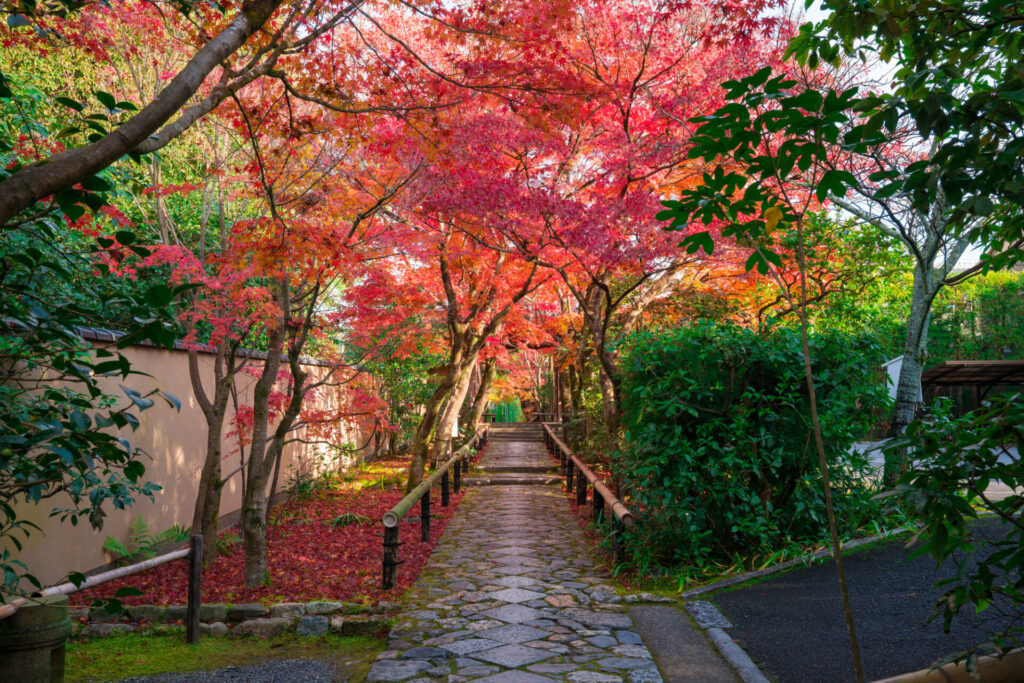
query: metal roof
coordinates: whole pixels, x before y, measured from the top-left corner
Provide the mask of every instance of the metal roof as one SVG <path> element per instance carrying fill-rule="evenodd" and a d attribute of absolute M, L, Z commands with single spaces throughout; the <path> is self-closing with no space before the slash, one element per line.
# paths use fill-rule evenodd
<path fill-rule="evenodd" d="M 944 362 L 923 372 L 921 381 L 923 385 L 978 385 L 985 386 L 1001 384 L 1024 384 L 1024 360 L 956 360 Z"/>

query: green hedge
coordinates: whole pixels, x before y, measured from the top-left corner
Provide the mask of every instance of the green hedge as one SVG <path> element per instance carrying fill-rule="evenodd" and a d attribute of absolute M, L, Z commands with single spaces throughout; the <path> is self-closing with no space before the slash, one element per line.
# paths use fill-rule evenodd
<path fill-rule="evenodd" d="M 760 333 L 730 324 L 703 322 L 679 330 L 637 334 L 627 341 L 623 356 L 623 414 L 626 438 L 613 463 L 641 523 L 631 531 L 629 545 L 641 565 L 699 564 L 757 554 L 798 542 L 826 539 L 827 531 L 818 463 L 811 430 L 799 331 L 779 328 Z M 866 463 L 849 453 L 852 443 L 869 426 L 872 408 L 885 399 L 878 347 L 867 337 L 820 335 L 811 339 L 821 421 L 836 494 L 837 514 L 848 531 L 878 512 L 861 477 Z"/>

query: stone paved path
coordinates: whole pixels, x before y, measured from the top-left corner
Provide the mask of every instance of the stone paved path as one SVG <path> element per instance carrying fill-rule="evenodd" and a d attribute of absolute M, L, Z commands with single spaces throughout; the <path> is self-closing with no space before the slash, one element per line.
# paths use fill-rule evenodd
<path fill-rule="evenodd" d="M 606 584 L 609 577 L 592 556 L 561 488 L 546 483 L 499 484 L 471 487 L 416 584 L 404 599 L 406 607 L 390 631 L 388 648 L 373 665 L 367 681 L 486 681 L 490 683 L 525 683 L 554 680 L 602 682 L 661 683 L 661 677 L 615 590 Z M 483 460 L 484 476 L 509 466 L 508 474 L 527 475 L 551 466 L 541 443 L 493 439 Z"/>

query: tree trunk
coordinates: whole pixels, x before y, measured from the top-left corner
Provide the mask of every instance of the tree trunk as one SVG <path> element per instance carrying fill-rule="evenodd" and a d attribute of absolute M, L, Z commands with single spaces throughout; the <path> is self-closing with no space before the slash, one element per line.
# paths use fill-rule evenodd
<path fill-rule="evenodd" d="M 921 379 L 926 353 L 930 309 L 939 288 L 935 281 L 933 270 L 924 270 L 919 266 L 915 269 L 910 314 L 908 318 L 902 363 L 897 385 L 896 397 L 891 416 L 889 435 L 895 438 L 903 435 L 908 425 L 914 420 L 920 403 Z M 883 474 L 883 484 L 891 487 L 907 469 L 909 454 L 905 448 L 887 454 Z"/>
<path fill-rule="evenodd" d="M 430 453 L 431 436 L 438 422 L 444 402 L 454 387 L 458 379 L 458 369 L 464 356 L 465 335 L 459 332 L 453 333 L 452 348 L 449 359 L 448 371 L 437 387 L 424 407 L 424 414 L 414 435 L 412 450 L 412 457 L 408 471 L 407 492 L 411 490 L 422 481 Z"/>
<path fill-rule="evenodd" d="M 482 417 L 488 402 L 487 398 L 493 385 L 498 367 L 494 358 L 485 361 L 481 381 L 473 401 L 472 410 L 469 423 L 469 431 L 471 435 L 479 428 Z"/>
<path fill-rule="evenodd" d="M 221 460 L 222 456 L 223 430 L 227 404 L 233 386 L 235 370 L 235 350 L 225 341 L 218 349 L 214 365 L 214 396 L 211 402 L 206 395 L 199 370 L 197 349 L 190 350 L 188 358 L 189 371 L 193 392 L 202 410 L 207 426 L 207 446 L 192 519 L 192 531 L 203 535 L 203 562 L 215 560 L 219 513 L 223 483 Z"/>
<path fill-rule="evenodd" d="M 607 435 L 612 436 L 618 433 L 619 425 L 617 393 L 612 377 L 608 373 L 602 363 L 599 372 L 599 382 L 602 398 L 602 413 Z"/>
<path fill-rule="evenodd" d="M 266 563 L 267 531 L 266 507 L 267 487 L 273 456 L 268 454 L 268 436 L 270 413 L 269 399 L 279 371 L 286 334 L 285 321 L 290 319 L 289 291 L 287 282 L 280 280 L 276 283 L 275 297 L 282 315 L 278 326 L 269 330 L 267 337 L 267 353 L 262 371 L 253 389 L 253 421 L 246 494 L 242 508 L 242 526 L 244 546 L 244 579 L 246 587 L 252 588 L 265 583 L 269 580 Z"/>
<path fill-rule="evenodd" d="M 465 360 L 455 385 L 449 395 L 447 402 L 439 420 L 432 451 L 432 463 L 436 466 L 437 460 L 446 458 L 453 439 L 452 432 L 456 428 L 458 416 L 467 396 L 473 369 L 477 358 L 473 356 Z"/>
<path fill-rule="evenodd" d="M 559 371 L 559 379 L 560 401 L 563 408 L 563 413 L 562 418 L 565 419 L 564 411 L 566 406 L 570 406 L 573 405 L 573 400 L 571 394 L 571 381 L 569 378 L 569 372 L 563 371 Z"/>

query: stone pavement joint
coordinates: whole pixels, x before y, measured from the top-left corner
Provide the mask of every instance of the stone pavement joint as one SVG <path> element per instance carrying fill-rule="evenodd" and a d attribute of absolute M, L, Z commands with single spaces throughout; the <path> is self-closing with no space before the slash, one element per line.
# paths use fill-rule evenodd
<path fill-rule="evenodd" d="M 387 650 L 379 655 L 367 676 L 367 681 L 529 683 L 556 680 L 601 683 L 661 683 L 662 678 L 650 654 L 604 570 L 599 569 L 561 488 L 536 478 L 536 483 L 478 486 L 468 489 L 455 518 L 450 523 L 420 577 L 404 598 L 405 608 L 391 628 Z M 482 473 L 516 467 L 517 475 L 534 469 L 549 473 L 552 461 L 530 431 L 522 442 L 506 427 L 502 439 L 492 440 L 479 466 Z"/>

